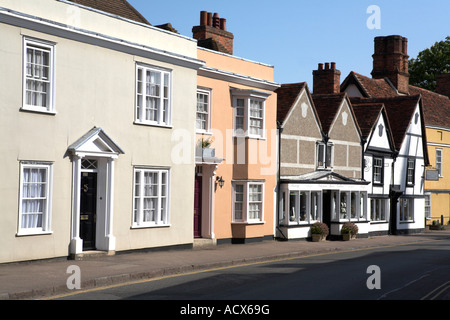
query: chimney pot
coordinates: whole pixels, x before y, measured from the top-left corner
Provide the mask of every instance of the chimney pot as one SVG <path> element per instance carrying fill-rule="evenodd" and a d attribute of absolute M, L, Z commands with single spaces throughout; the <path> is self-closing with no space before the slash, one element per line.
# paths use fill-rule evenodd
<path fill-rule="evenodd" d="M 208 12 L 207 15 L 207 24 L 208 26 L 212 26 L 212 20 L 213 22 L 212 13 Z"/>
<path fill-rule="evenodd" d="M 220 21 L 220 29 L 226 31 L 226 20 L 225 18 L 221 18 Z"/>
<path fill-rule="evenodd" d="M 335 62 L 331 62 L 331 69 L 334 70 L 336 69 L 336 63 Z"/>
<path fill-rule="evenodd" d="M 218 28 L 220 28 L 220 20 L 219 15 L 218 13 L 214 13 L 213 18 L 213 27 Z"/>
<path fill-rule="evenodd" d="M 323 70 L 323 63 L 319 63 L 318 66 L 318 70 Z"/>
<path fill-rule="evenodd" d="M 207 25 L 207 12 L 205 11 L 201 11 L 200 16 L 200 25 L 202 26 Z"/>
<path fill-rule="evenodd" d="M 329 63 L 325 63 L 325 70 L 329 70 L 330 68 L 330 64 Z"/>

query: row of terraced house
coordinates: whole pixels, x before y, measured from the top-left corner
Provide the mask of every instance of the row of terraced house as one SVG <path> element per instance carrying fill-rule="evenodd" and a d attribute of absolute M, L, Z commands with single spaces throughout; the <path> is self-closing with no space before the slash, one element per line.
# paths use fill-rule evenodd
<path fill-rule="evenodd" d="M 428 220 L 450 215 L 448 164 L 450 141 L 449 117 L 450 107 L 448 74 L 440 77 L 439 94 L 409 85 L 407 39 L 397 36 L 375 37 L 372 78 L 352 72 L 342 81 L 335 63 L 319 63 L 313 74 L 312 92 L 307 83 L 278 84 L 274 80 L 274 66 L 233 56 L 233 34 L 227 30 L 227 21 L 216 13 L 201 11 L 199 25 L 192 27 L 192 37 L 181 35 L 169 24 L 154 26 L 125 0 L 104 1 L 82 0 L 0 0 L 0 7 L 1 135 L 0 174 L 3 182 L 0 187 L 0 263 L 66 257 L 81 259 L 87 254 L 100 252 L 108 254 L 138 250 L 192 248 L 200 239 L 218 245 L 277 239 L 310 239 L 312 224 L 319 221 L 329 225 L 330 238 L 339 239 L 341 226 L 350 220 L 358 225 L 360 237 L 405 233 L 422 232 Z"/>

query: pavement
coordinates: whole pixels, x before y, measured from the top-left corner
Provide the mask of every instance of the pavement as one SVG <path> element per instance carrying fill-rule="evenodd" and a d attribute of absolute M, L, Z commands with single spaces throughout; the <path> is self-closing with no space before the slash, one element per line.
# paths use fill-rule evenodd
<path fill-rule="evenodd" d="M 311 255 L 405 245 L 410 243 L 425 242 L 436 240 L 450 239 L 450 226 L 444 230 L 427 230 L 421 234 L 379 236 L 357 239 L 349 241 L 334 241 L 312 242 L 304 240 L 276 241 L 266 241 L 244 244 L 227 244 L 203 246 L 195 246 L 191 249 L 142 252 L 120 253 L 110 256 L 94 256 L 85 260 L 69 260 L 65 258 L 26 262 L 0 264 L 0 300 L 24 300 L 45 299 L 57 295 L 62 295 L 79 290 L 86 290 L 168 276 L 205 271 L 211 269 L 222 268 L 255 263 L 262 263 L 277 260 L 290 259 Z M 81 288 L 70 290 L 67 286 L 68 279 L 74 274 L 67 268 L 74 265 L 79 267 Z"/>

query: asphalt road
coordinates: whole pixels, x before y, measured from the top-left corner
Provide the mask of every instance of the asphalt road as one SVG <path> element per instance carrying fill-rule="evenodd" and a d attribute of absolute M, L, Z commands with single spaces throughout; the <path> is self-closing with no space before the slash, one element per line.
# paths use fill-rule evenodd
<path fill-rule="evenodd" d="M 418 243 L 407 245 L 378 248 L 360 249 L 348 252 L 329 253 L 235 267 L 217 269 L 159 279 L 148 280 L 130 285 L 119 285 L 102 289 L 88 290 L 57 298 L 63 300 L 149 300 L 168 301 L 172 300 L 185 301 L 255 301 L 294 300 L 450 300 L 450 239 Z"/>

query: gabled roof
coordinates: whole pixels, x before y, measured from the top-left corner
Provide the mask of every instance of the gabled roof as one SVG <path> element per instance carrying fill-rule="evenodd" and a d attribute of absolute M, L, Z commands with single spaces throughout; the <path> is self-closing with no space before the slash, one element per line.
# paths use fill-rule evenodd
<path fill-rule="evenodd" d="M 409 125 L 412 120 L 418 103 L 421 103 L 421 96 L 397 96 L 393 97 L 361 98 L 351 97 L 350 100 L 352 104 L 371 103 L 383 103 L 386 109 L 388 117 L 395 125 L 391 126 L 395 147 L 399 151 L 408 129 Z M 423 134 L 425 134 L 425 128 L 423 128 Z"/>
<path fill-rule="evenodd" d="M 94 127 L 78 139 L 68 147 L 68 152 L 74 154 L 81 152 L 81 153 L 102 154 L 106 154 L 115 155 L 124 154 L 124 151 L 106 134 L 102 128 Z"/>
<path fill-rule="evenodd" d="M 411 95 L 421 95 L 423 102 L 425 124 L 428 126 L 436 126 L 441 127 L 450 128 L 450 101 L 449 97 L 421 88 L 415 86 L 409 85 L 409 91 Z"/>
<path fill-rule="evenodd" d="M 343 101 L 346 97 L 346 93 L 338 93 L 336 94 L 315 94 L 312 96 L 324 133 L 328 134 L 332 124 Z"/>
<path fill-rule="evenodd" d="M 306 82 L 302 82 L 298 83 L 286 84 L 281 84 L 281 86 L 274 91 L 277 93 L 277 120 L 279 123 L 283 123 L 286 117 L 301 93 L 303 89 L 307 87 Z"/>
<path fill-rule="evenodd" d="M 383 103 L 363 103 L 357 104 L 353 103 L 352 106 L 354 110 L 362 135 L 363 139 L 368 141 L 373 133 L 377 129 L 375 127 L 381 117 L 383 117 L 386 128 L 388 139 L 390 144 L 389 149 L 395 150 L 394 143 L 394 139 L 392 135 L 392 131 L 390 126 L 390 122 L 388 117 L 387 112 Z"/>
<path fill-rule="evenodd" d="M 150 25 L 150 23 L 130 4 L 125 0 L 69 0 L 69 1 L 88 7 L 101 11 L 122 17 L 131 20 Z"/>
<path fill-rule="evenodd" d="M 449 97 L 421 88 L 415 86 L 409 85 L 409 95 L 411 96 L 422 95 L 423 101 L 422 100 L 425 124 L 428 126 L 434 126 L 450 128 L 450 101 Z M 381 79 L 374 79 L 364 76 L 352 71 L 343 82 L 341 85 L 341 92 L 345 91 L 350 84 L 354 84 L 360 91 L 363 96 L 367 98 L 384 97 L 394 97 L 399 96 L 397 91 L 387 78 Z"/>
<path fill-rule="evenodd" d="M 388 79 L 373 79 L 362 75 L 352 71 L 342 83 L 341 86 L 341 92 L 344 92 L 347 87 L 351 84 L 356 85 L 363 95 L 365 97 L 390 97 L 399 96 L 396 90 L 393 86 Z"/>

